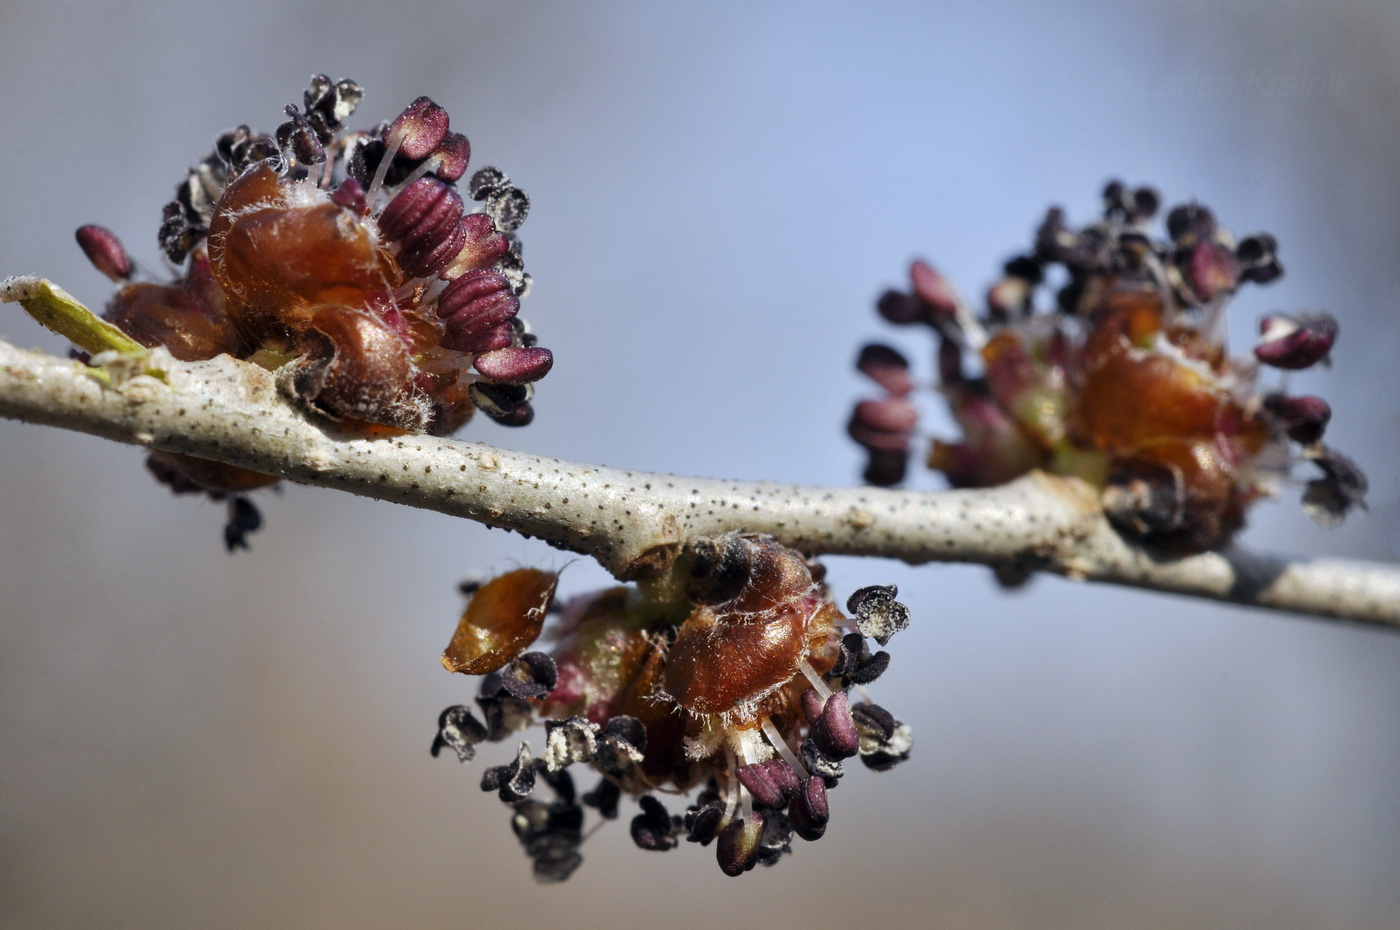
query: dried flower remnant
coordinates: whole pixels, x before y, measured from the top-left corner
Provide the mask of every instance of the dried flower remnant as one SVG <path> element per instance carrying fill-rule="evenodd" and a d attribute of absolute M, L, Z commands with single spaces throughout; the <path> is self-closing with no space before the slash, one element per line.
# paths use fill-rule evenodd
<path fill-rule="evenodd" d="M 592 807 L 603 820 L 615 819 L 622 795 L 636 797 L 640 810 L 630 822 L 630 836 L 642 850 L 665 851 L 686 843 L 715 844 L 718 865 L 729 876 L 779 861 L 794 835 L 812 841 L 823 835 L 830 818 L 828 794 L 844 775 L 843 761 L 856 758 L 881 771 L 908 757 L 912 742 L 907 727 L 869 701 L 852 702 L 847 690 L 873 682 L 889 664 L 888 652 L 869 653 L 866 634 L 883 644 L 909 620 L 892 587 L 863 588 L 850 602 L 851 620 L 841 614 L 821 582 L 821 568 L 766 537 L 732 534 L 691 541 L 670 577 L 643 587 L 618 587 L 579 597 L 552 611 L 553 575 L 527 570 L 515 571 L 477 588 L 443 662 L 451 669 L 488 669 L 476 701 L 485 723 L 463 705 L 444 710 L 432 752 L 451 746 L 463 762 L 473 757 L 478 742 L 511 740 L 534 723 L 545 724 L 544 751 L 538 759 L 521 743 L 513 763 L 488 769 L 481 784 L 511 806 L 519 837 L 541 880 L 562 881 L 581 861 L 583 807 Z M 571 772 L 592 769 L 597 786 L 576 799 Z M 700 791 L 685 811 L 670 812 L 661 796 Z M 532 797 L 536 776 L 548 784 L 556 799 L 547 803 Z M 548 651 L 524 652 L 540 641 Z"/>
<path fill-rule="evenodd" d="M 879 302 L 879 314 L 895 325 L 925 324 L 936 333 L 939 389 L 963 434 L 957 442 L 934 441 L 926 462 L 957 488 L 1003 484 L 1035 468 L 1085 479 L 1101 488 L 1105 513 L 1121 532 L 1173 552 L 1199 552 L 1225 544 L 1241 526 L 1251 503 L 1274 492 L 1293 462 L 1313 462 L 1323 474 L 1307 484 L 1304 508 L 1320 525 L 1334 525 L 1363 502 L 1366 480 L 1353 463 L 1321 442 L 1332 411 L 1321 398 L 1289 395 L 1285 375 L 1273 389 L 1261 389 L 1261 365 L 1292 372 L 1326 360 L 1337 338 L 1337 321 L 1327 314 L 1267 315 L 1252 358 L 1230 357 L 1225 346 L 1223 313 L 1228 300 L 1244 282 L 1266 283 L 1282 276 L 1275 239 L 1264 232 L 1237 241 L 1206 207 L 1193 203 L 1175 207 L 1166 215 L 1167 239 L 1155 238 L 1150 227 L 1160 201 L 1155 191 L 1112 182 L 1105 188 L 1103 220 L 1075 231 L 1058 208 L 1048 211 L 1030 251 L 1007 262 L 979 317 L 931 265 L 914 262 L 911 293 L 887 292 Z M 904 480 L 918 419 L 904 357 L 892 347 L 873 345 L 862 350 L 857 367 L 885 391 L 883 397 L 859 402 L 850 421 L 850 435 L 870 453 L 866 481 L 887 486 Z M 1052 310 L 1036 307 L 1049 272 L 1060 276 Z"/>
<path fill-rule="evenodd" d="M 179 360 L 195 361 L 227 353 L 277 371 L 279 387 L 311 411 L 372 433 L 381 428 L 446 435 L 464 424 L 477 408 L 504 425 L 522 425 L 532 420 L 532 384 L 550 371 L 554 356 L 539 345 L 517 314 L 528 283 L 515 233 L 528 212 L 529 199 L 498 168 L 481 168 L 467 186 L 480 207 L 471 211 L 456 186 L 471 158 L 467 138 L 450 130 L 447 112 L 427 97 L 416 99 L 395 120 L 369 131 L 350 132 L 345 125 L 364 93 L 354 82 L 315 75 L 300 106 L 287 105 L 285 120 L 271 136 L 241 126 L 220 136 L 210 154 L 188 173 L 164 211 L 158 237 L 165 256 L 178 270 L 174 281 L 139 281 L 136 267 L 115 234 L 97 225 L 79 228 L 77 241 L 97 269 L 120 285 L 103 316 L 145 347 L 165 346 Z M 247 546 L 243 536 L 254 527 L 243 493 L 277 479 L 166 452 L 151 456 L 151 471 L 175 490 L 231 499 L 228 547 Z"/>

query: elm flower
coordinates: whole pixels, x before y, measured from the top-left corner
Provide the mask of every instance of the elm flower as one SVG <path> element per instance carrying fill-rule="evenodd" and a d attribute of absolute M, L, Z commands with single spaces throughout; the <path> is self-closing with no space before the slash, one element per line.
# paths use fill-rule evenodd
<path fill-rule="evenodd" d="M 529 285 L 515 232 L 528 214 L 529 198 L 497 168 L 481 168 L 466 184 L 471 206 L 457 187 L 471 156 L 467 138 L 450 130 L 448 113 L 426 96 L 413 101 L 396 119 L 365 132 L 345 127 L 364 94 L 357 83 L 315 75 L 300 106 L 287 105 L 284 120 L 271 136 L 240 126 L 219 136 L 211 153 L 189 171 L 164 211 L 158 240 L 175 273 L 173 281 L 144 281 L 116 235 L 99 226 L 83 226 L 76 235 L 96 268 L 121 286 L 106 305 L 105 318 L 146 347 L 163 346 L 178 359 L 194 362 L 226 353 L 276 371 L 279 387 L 309 411 L 371 433 L 382 428 L 445 435 L 464 425 L 477 409 L 505 425 L 524 425 L 533 418 L 532 385 L 551 369 L 553 358 L 516 314 Z M 246 545 L 242 535 L 253 526 L 244 492 L 276 482 L 274 477 L 169 453 L 153 453 L 148 464 L 174 490 L 230 499 L 229 548 Z"/>
<path fill-rule="evenodd" d="M 630 823 L 630 837 L 644 851 L 666 851 L 685 844 L 714 845 L 719 867 L 729 876 L 774 863 L 791 850 L 792 836 L 811 841 L 822 837 L 830 819 L 829 793 L 844 778 L 844 762 L 858 758 L 870 769 L 886 770 L 910 755 L 910 729 L 868 699 L 853 702 L 849 689 L 871 683 L 889 666 L 888 652 L 869 653 L 866 636 L 883 645 L 910 620 L 893 587 L 866 587 L 851 597 L 845 617 L 822 584 L 820 567 L 763 536 L 733 534 L 691 541 L 669 579 L 639 587 L 618 587 L 575 598 L 555 608 L 553 574 L 522 568 L 475 588 L 442 662 L 450 670 L 483 676 L 476 702 L 484 721 L 463 704 L 448 708 L 441 716 L 432 753 L 450 746 L 464 763 L 482 742 L 516 741 L 521 730 L 544 724 L 544 752 L 536 758 L 522 742 L 513 762 L 488 769 L 481 783 L 511 808 L 518 835 L 541 881 L 562 881 L 582 862 L 580 826 L 586 806 L 604 820 L 616 819 L 623 796 L 635 798 L 640 809 Z M 597 786 L 576 798 L 572 773 L 591 770 Z M 668 808 L 661 796 L 699 792 L 685 809 Z M 535 799 L 536 777 L 547 782 L 554 800 Z"/>
<path fill-rule="evenodd" d="M 1307 483 L 1304 508 L 1320 525 L 1334 525 L 1365 500 L 1366 478 L 1352 462 L 1321 442 L 1332 411 L 1321 398 L 1288 394 L 1286 375 L 1267 377 L 1261 366 L 1293 371 L 1327 361 L 1337 338 L 1338 322 L 1327 313 L 1266 315 L 1251 357 L 1231 357 L 1225 344 L 1224 309 L 1243 283 L 1267 283 L 1282 275 L 1275 238 L 1263 232 L 1237 240 L 1205 206 L 1191 202 L 1168 211 L 1165 240 L 1150 228 L 1160 200 L 1151 188 L 1132 189 L 1116 181 L 1105 187 L 1103 219 L 1079 230 L 1069 226 L 1062 209 L 1051 209 L 1039 227 L 1031 250 L 1006 262 L 981 315 L 974 313 L 944 277 L 923 261 L 912 264 L 910 292 L 888 291 L 877 304 L 881 317 L 897 325 L 923 324 L 935 332 L 938 388 L 962 434 L 956 441 L 934 440 L 925 460 L 956 488 L 1003 484 L 1033 469 L 1082 478 L 1099 487 L 1106 516 L 1124 534 L 1172 552 L 1199 552 L 1228 543 L 1254 501 L 1275 494 L 1293 464 L 1313 463 L 1323 474 Z M 862 350 L 857 365 L 884 393 L 856 404 L 848 430 L 868 452 L 867 482 L 888 486 L 903 481 L 917 433 L 917 412 L 906 360 L 894 347 L 871 345 Z M 1050 296 L 1046 281 L 1051 276 L 1059 285 Z"/>

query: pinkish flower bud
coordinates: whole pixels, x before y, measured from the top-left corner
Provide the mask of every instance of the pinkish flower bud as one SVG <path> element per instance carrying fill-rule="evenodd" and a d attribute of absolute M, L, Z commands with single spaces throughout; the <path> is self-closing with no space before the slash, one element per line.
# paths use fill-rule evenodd
<path fill-rule="evenodd" d="M 1260 326 L 1261 338 L 1253 352 L 1262 363 L 1287 370 L 1305 369 L 1326 358 L 1337 338 L 1338 324 L 1334 318 L 1326 314 L 1296 318 L 1278 314 L 1262 317 Z"/>
<path fill-rule="evenodd" d="M 553 357 L 549 349 L 538 347 L 507 347 L 477 355 L 473 362 L 474 367 L 484 376 L 500 383 L 509 384 L 522 384 L 537 381 L 544 377 L 552 367 Z"/>
<path fill-rule="evenodd" d="M 384 140 L 391 152 L 396 148 L 399 157 L 414 161 L 428 157 L 438 148 L 448 133 L 449 119 L 447 112 L 424 95 L 416 99 L 391 123 L 384 133 Z"/>
<path fill-rule="evenodd" d="M 911 266 L 911 277 L 915 295 L 925 302 L 932 311 L 934 316 L 955 317 L 960 303 L 960 299 L 951 284 L 928 264 L 922 261 L 915 261 Z"/>
<path fill-rule="evenodd" d="M 857 369 L 870 378 L 891 394 L 902 397 L 910 394 L 913 389 L 913 383 L 909 373 L 909 364 L 907 359 L 895 349 L 881 344 L 868 344 L 861 349 L 857 362 Z"/>
<path fill-rule="evenodd" d="M 330 195 L 331 201 L 359 216 L 365 216 L 368 212 L 368 205 L 365 189 L 355 178 L 347 177 L 341 183 Z"/>
<path fill-rule="evenodd" d="M 104 227 L 97 225 L 86 225 L 77 230 L 75 236 L 84 253 L 95 268 L 115 282 L 125 282 L 133 274 L 133 264 L 123 245 L 114 233 Z"/>

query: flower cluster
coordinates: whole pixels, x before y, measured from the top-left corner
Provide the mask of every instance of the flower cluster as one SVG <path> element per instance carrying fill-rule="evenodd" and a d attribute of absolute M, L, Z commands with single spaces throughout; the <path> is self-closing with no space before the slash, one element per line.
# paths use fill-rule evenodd
<path fill-rule="evenodd" d="M 466 137 L 449 129 L 448 113 L 425 96 L 414 101 L 395 119 L 370 131 L 349 131 L 345 124 L 363 95 L 357 84 L 316 75 L 303 96 L 303 107 L 286 106 L 286 119 L 271 136 L 241 126 L 220 136 L 211 154 L 189 172 L 164 212 L 158 238 L 166 257 L 178 270 L 173 282 L 136 281 L 136 267 L 115 235 L 98 225 L 78 229 L 77 241 L 97 268 L 121 286 L 108 303 L 104 317 L 146 347 L 163 346 L 181 361 L 203 360 L 225 353 L 277 370 L 279 387 L 316 413 L 350 424 L 446 435 L 464 424 L 477 408 L 504 425 L 524 425 L 532 419 L 532 385 L 551 369 L 553 354 L 538 345 L 517 313 L 528 284 L 515 231 L 525 219 L 530 201 L 498 168 L 484 167 L 470 176 L 465 192 L 481 206 L 470 213 L 456 184 L 466 173 L 471 148 Z M 276 481 L 272 477 L 169 453 L 155 453 L 149 463 L 155 474 L 177 491 L 201 491 L 222 499 Z M 244 500 L 242 520 L 231 519 L 227 537 L 232 549 L 253 520 Z"/>
<path fill-rule="evenodd" d="M 880 316 L 897 325 L 925 324 L 936 333 L 939 388 L 964 435 L 956 442 L 934 441 L 926 461 L 956 488 L 1001 484 L 1036 468 L 1085 479 L 1101 488 L 1105 513 L 1121 532 L 1170 551 L 1196 552 L 1222 545 L 1243 525 L 1245 510 L 1257 499 L 1271 494 L 1297 458 L 1311 462 L 1322 472 L 1307 484 L 1303 507 L 1321 525 L 1335 525 L 1364 498 L 1366 479 L 1350 460 L 1321 442 L 1331 409 L 1320 397 L 1289 394 L 1286 374 L 1327 360 L 1337 334 L 1337 322 L 1327 314 L 1265 316 L 1252 358 L 1230 357 L 1225 346 L 1224 306 L 1242 283 L 1269 283 L 1282 274 L 1274 238 L 1264 232 L 1236 240 L 1202 204 L 1178 205 L 1166 214 L 1167 240 L 1154 238 L 1150 227 L 1160 201 L 1155 191 L 1111 182 L 1105 189 L 1102 221 L 1073 230 L 1058 207 L 1048 211 L 1030 252 L 1011 259 L 986 295 L 986 313 L 977 316 L 938 272 L 921 261 L 912 265 L 912 293 L 889 291 L 879 301 Z M 886 392 L 856 405 L 848 431 L 869 452 L 868 483 L 893 486 L 904 479 L 918 418 L 908 360 L 889 345 L 867 345 L 856 364 Z M 1284 371 L 1272 390 L 1258 387 L 1261 366 Z M 1054 275 L 1053 307 L 1037 307 L 1036 295 Z"/>
<path fill-rule="evenodd" d="M 442 662 L 451 671 L 484 676 L 476 702 L 481 718 L 463 704 L 443 711 L 432 754 L 449 747 L 466 763 L 482 741 L 503 741 L 535 723 L 544 723 L 544 752 L 538 756 L 522 741 L 512 762 L 486 769 L 480 785 L 511 807 L 513 827 L 541 881 L 563 881 L 580 865 L 585 806 L 606 820 L 617 819 L 622 795 L 637 797 L 640 811 L 631 821 L 631 838 L 644 850 L 663 851 L 687 842 L 715 846 L 719 867 L 730 876 L 779 861 L 795 836 L 811 841 L 824 835 L 830 815 L 828 794 L 844 775 L 843 763 L 858 756 L 870 769 L 885 770 L 908 757 L 912 743 L 908 727 L 867 699 L 852 703 L 849 690 L 873 682 L 889 665 L 889 653 L 869 650 L 868 638 L 882 646 L 910 620 L 893 587 L 865 587 L 852 596 L 845 618 L 821 583 L 822 569 L 766 537 L 733 534 L 691 541 L 668 578 L 645 586 L 609 588 L 554 607 L 555 574 L 523 568 L 476 587 Z M 657 795 L 695 791 L 699 793 L 683 811 L 669 811 Z M 579 796 L 569 768 L 592 769 L 597 785 Z M 553 800 L 534 797 L 537 780 L 549 785 Z M 549 651 L 527 651 L 544 632 Z"/>

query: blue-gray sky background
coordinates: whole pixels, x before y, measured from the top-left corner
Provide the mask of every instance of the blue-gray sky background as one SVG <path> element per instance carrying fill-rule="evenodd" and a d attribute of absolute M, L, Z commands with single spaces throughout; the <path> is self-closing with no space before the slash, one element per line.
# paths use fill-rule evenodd
<path fill-rule="evenodd" d="M 996 589 L 985 570 L 833 560 L 834 588 L 896 581 L 917 616 L 874 696 L 915 727 L 915 759 L 887 775 L 856 771 L 835 794 L 831 830 L 777 867 L 730 881 L 696 846 L 659 856 L 630 848 L 625 817 L 590 840 L 583 869 L 564 887 L 536 887 L 499 803 L 475 788 L 489 751 L 470 769 L 426 754 L 438 711 L 475 693 L 437 664 L 458 612 L 457 580 L 522 564 L 565 565 L 565 594 L 602 584 L 598 568 L 502 532 L 327 491 L 293 487 L 261 498 L 267 524 L 245 555 L 222 552 L 219 507 L 169 495 L 145 475 L 137 449 L 5 421 L 0 445 L 0 927 L 489 926 L 793 926 L 1369 928 L 1400 925 L 1400 636 L 1042 578 L 1013 596 Z M 1087 221 L 1107 177 L 1157 185 L 1169 204 L 1197 197 L 1239 232 L 1275 232 L 1288 275 L 1235 301 L 1230 332 L 1245 347 L 1259 312 L 1327 308 L 1343 322 L 1335 367 L 1293 379 L 1334 403 L 1333 441 L 1369 470 L 1374 511 L 1331 534 L 1312 528 L 1289 495 L 1257 511 L 1245 541 L 1263 547 L 1391 560 L 1397 557 L 1400 324 L 1400 11 L 1390 2 L 981 3 L 739 4 L 402 3 L 356 8 L 327 2 L 7 3 L 0 14 L 0 273 L 44 273 L 96 306 L 110 291 L 71 240 L 77 225 L 102 222 L 153 268 L 160 206 L 219 131 L 241 122 L 271 130 L 314 70 L 358 79 L 369 91 L 355 123 L 391 116 L 420 93 L 439 100 L 473 142 L 473 163 L 501 165 L 534 199 L 522 236 L 536 285 L 524 313 L 558 357 L 527 431 L 474 424 L 464 435 L 569 459 L 691 474 L 849 484 L 861 462 L 841 431 L 850 402 L 866 388 L 849 368 L 860 342 L 884 336 L 923 356 L 927 345 L 878 324 L 871 301 L 923 255 L 975 296 L 1054 202 Z M 25 346 L 64 347 L 10 307 L 0 318 L 0 335 Z"/>

